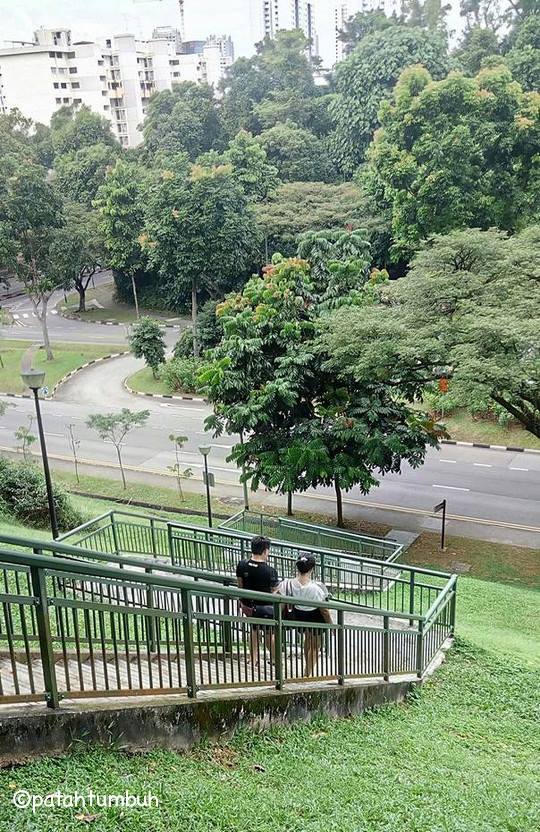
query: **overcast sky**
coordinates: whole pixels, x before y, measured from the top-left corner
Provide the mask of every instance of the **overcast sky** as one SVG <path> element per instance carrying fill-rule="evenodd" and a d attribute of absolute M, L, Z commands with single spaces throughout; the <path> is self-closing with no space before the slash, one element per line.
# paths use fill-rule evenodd
<path fill-rule="evenodd" d="M 75 39 L 102 37 L 129 31 L 142 39 L 150 36 L 153 27 L 157 25 L 178 25 L 178 5 L 176 0 L 0 0 L 0 41 L 7 39 L 31 40 L 33 31 L 42 25 L 47 28 L 62 27 L 71 28 Z M 230 34 L 233 38 L 237 56 L 254 52 L 247 23 L 248 0 L 185 0 L 186 35 L 188 39 L 204 38 L 211 34 Z M 336 0 L 316 0 L 316 23 L 319 34 L 322 54 L 332 55 L 333 21 L 332 11 Z M 456 12 L 452 15 L 451 26 L 460 19 Z M 459 9 L 459 0 L 451 0 L 455 9 Z"/>

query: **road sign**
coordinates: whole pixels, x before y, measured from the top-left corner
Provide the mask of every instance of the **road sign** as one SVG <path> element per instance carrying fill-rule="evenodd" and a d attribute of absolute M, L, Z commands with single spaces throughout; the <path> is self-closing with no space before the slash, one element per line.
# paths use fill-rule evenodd
<path fill-rule="evenodd" d="M 433 509 L 434 513 L 438 513 L 440 511 L 444 510 L 444 509 L 446 505 L 446 500 L 443 500 L 443 501 L 436 505 Z"/>
<path fill-rule="evenodd" d="M 204 484 L 208 484 L 211 488 L 215 486 L 215 477 L 213 473 L 209 471 L 207 475 L 206 472 L 203 472 L 203 480 Z"/>

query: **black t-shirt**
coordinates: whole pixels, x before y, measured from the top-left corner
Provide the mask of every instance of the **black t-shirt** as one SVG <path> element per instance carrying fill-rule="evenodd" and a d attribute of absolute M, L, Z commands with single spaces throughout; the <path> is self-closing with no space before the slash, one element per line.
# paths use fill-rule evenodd
<path fill-rule="evenodd" d="M 255 561 L 250 559 L 241 561 L 237 564 L 236 572 L 237 579 L 241 577 L 244 589 L 260 592 L 266 592 L 270 593 L 280 582 L 276 569 L 263 561 Z M 255 602 L 246 598 L 243 602 L 249 606 L 253 606 Z"/>

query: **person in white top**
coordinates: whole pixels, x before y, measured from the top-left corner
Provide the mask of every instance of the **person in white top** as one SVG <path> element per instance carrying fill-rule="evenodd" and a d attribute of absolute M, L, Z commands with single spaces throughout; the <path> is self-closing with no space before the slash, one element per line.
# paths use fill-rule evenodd
<path fill-rule="evenodd" d="M 327 600 L 329 596 L 328 590 L 324 584 L 313 580 L 313 574 L 316 564 L 315 558 L 307 553 L 300 556 L 296 563 L 297 573 L 296 577 L 283 580 L 280 585 L 279 590 L 280 594 L 298 599 L 298 603 L 293 603 L 290 618 L 296 621 L 309 623 L 332 624 L 332 617 L 329 609 L 311 605 L 310 602 L 317 601 L 322 602 Z M 323 631 L 321 628 L 308 627 L 303 628 L 304 634 L 305 675 L 311 676 L 317 664 L 320 651 Z"/>

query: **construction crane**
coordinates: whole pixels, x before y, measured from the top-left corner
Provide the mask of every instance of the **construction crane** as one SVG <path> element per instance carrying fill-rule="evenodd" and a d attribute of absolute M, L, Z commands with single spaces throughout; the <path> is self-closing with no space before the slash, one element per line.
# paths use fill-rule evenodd
<path fill-rule="evenodd" d="M 177 0 L 179 9 L 180 24 L 179 28 L 180 30 L 181 40 L 184 41 L 185 39 L 185 0 Z M 163 0 L 133 0 L 133 4 L 140 4 L 150 2 L 163 2 Z"/>

